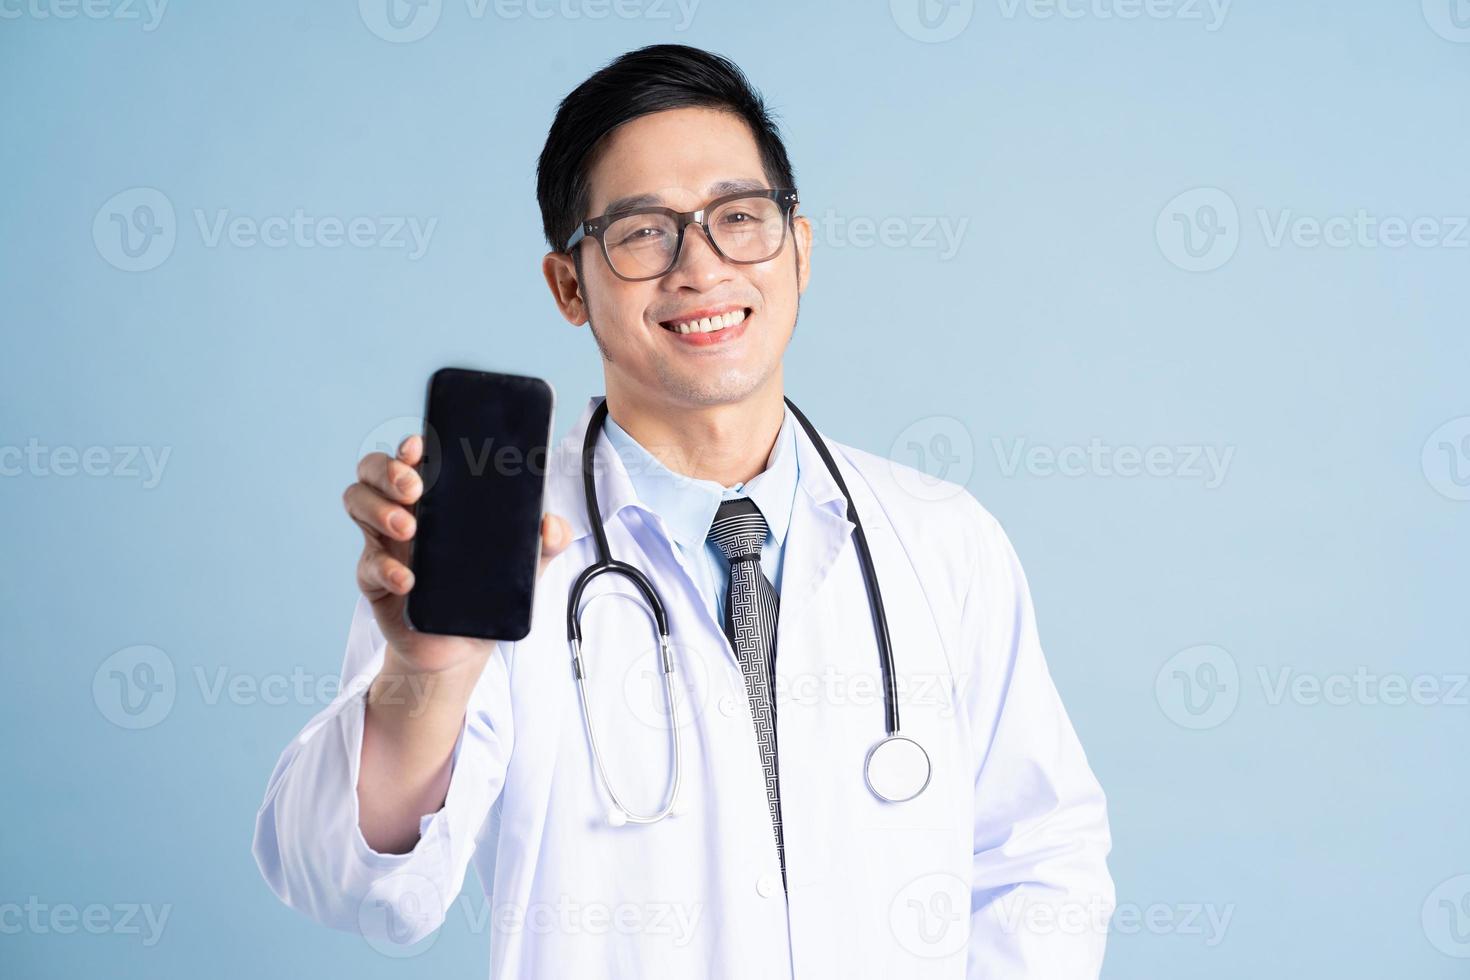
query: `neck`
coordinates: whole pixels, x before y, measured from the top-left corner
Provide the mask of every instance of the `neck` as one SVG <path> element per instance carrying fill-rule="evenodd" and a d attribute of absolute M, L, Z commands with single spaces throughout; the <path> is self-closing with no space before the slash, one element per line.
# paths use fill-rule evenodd
<path fill-rule="evenodd" d="M 785 406 L 778 377 L 773 382 L 738 402 L 713 405 L 693 405 L 609 390 L 607 397 L 609 415 L 646 450 L 672 471 L 696 479 L 715 481 L 725 488 L 751 479 L 764 470 L 784 418 Z"/>

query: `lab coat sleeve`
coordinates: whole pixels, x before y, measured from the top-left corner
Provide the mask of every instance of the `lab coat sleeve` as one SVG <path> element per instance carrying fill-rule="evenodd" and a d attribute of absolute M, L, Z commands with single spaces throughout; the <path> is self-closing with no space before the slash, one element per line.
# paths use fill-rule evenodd
<path fill-rule="evenodd" d="M 466 717 L 453 751 L 451 779 L 443 807 L 420 818 L 420 839 L 407 854 L 384 854 L 370 848 L 361 833 L 356 788 L 360 762 L 366 691 L 382 665 L 386 643 L 366 599 L 359 597 L 351 625 L 338 696 L 306 725 L 280 755 L 256 818 L 252 853 L 269 887 L 284 903 L 323 925 L 362 934 L 369 942 L 400 946 L 415 942 L 437 929 L 461 889 L 478 833 L 503 784 L 512 746 L 508 665 L 514 644 L 501 643 L 488 661 L 467 706 Z"/>
<path fill-rule="evenodd" d="M 1104 793 L 1093 774 L 1050 675 L 1038 637 L 1030 593 L 1019 559 L 1001 525 L 971 497 L 975 519 L 971 524 L 974 563 L 961 618 L 969 675 L 961 680 L 961 698 L 971 721 L 975 765 L 974 838 L 971 889 L 971 932 L 967 964 L 968 977 L 1079 980 L 1098 977 L 1116 894 L 1105 861 L 1111 845 Z"/>

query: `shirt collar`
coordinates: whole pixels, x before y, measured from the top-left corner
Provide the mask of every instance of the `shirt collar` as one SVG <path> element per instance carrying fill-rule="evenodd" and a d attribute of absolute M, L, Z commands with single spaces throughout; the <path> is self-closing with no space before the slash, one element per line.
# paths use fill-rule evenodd
<path fill-rule="evenodd" d="M 795 432 L 796 420 L 788 408 L 784 408 L 783 421 L 763 470 L 749 480 L 725 488 L 717 481 L 694 478 L 671 470 L 633 438 L 608 414 L 603 430 L 628 475 L 638 500 L 663 519 L 678 543 L 688 552 L 703 546 L 721 501 L 746 495 L 758 506 L 778 547 L 784 543 L 800 473 Z"/>
<path fill-rule="evenodd" d="M 561 516 L 570 523 L 574 542 L 591 533 L 587 513 L 581 457 L 582 446 L 593 411 L 605 399 L 601 394 L 588 397 L 577 419 L 553 449 L 549 462 L 546 509 Z M 630 479 L 603 426 L 594 457 L 593 468 L 598 488 L 599 520 L 604 526 L 625 507 L 634 506 L 651 511 L 637 497 Z M 797 495 L 804 503 L 830 509 L 839 514 L 845 513 L 845 500 L 815 447 L 797 422 L 794 428 L 799 488 Z M 840 457 L 836 444 L 826 440 L 832 452 Z M 787 421 L 794 421 L 787 407 Z"/>

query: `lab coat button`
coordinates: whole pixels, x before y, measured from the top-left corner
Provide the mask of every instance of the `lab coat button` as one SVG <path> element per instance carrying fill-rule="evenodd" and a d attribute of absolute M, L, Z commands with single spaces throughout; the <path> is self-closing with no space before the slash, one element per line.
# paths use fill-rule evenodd
<path fill-rule="evenodd" d="M 779 888 L 779 884 L 774 876 L 767 874 L 759 877 L 756 884 L 756 890 L 761 897 L 769 898 L 776 894 Z"/>
<path fill-rule="evenodd" d="M 731 717 L 735 716 L 736 704 L 734 699 L 731 695 L 727 694 L 719 698 L 718 707 L 721 713 L 727 717 Z"/>

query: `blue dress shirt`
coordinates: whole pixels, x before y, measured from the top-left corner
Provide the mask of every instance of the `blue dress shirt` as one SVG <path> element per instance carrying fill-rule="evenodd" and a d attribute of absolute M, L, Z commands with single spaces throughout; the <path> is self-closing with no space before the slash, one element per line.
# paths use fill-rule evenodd
<path fill-rule="evenodd" d="M 762 569 L 779 594 L 785 539 L 799 478 L 799 468 L 794 417 L 788 407 L 764 470 L 750 479 L 726 488 L 716 481 L 697 479 L 672 471 L 648 451 L 608 414 L 603 429 L 624 465 L 638 498 L 667 523 L 681 556 L 695 572 L 701 593 L 712 598 L 717 621 L 724 623 L 724 606 L 729 580 L 729 563 L 707 536 L 722 500 L 749 496 L 769 524 L 761 559 Z"/>

